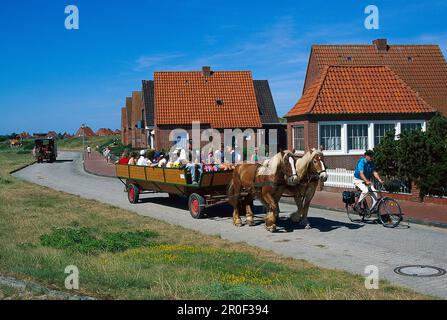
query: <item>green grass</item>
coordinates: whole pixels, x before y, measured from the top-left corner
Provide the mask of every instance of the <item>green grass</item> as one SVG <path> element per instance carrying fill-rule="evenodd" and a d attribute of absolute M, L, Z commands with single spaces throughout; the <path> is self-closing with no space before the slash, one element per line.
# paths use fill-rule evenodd
<path fill-rule="evenodd" d="M 101 234 L 102 231 L 81 227 L 62 228 L 54 229 L 51 233 L 40 236 L 41 244 L 45 246 L 64 250 L 68 253 L 77 252 L 77 253 L 94 254 L 105 252 L 121 252 L 133 248 L 148 246 L 154 243 L 150 240 L 158 234 L 151 231 L 119 232 Z"/>
<path fill-rule="evenodd" d="M 76 138 L 64 139 L 58 141 L 58 149 L 60 150 L 77 151 L 82 150 L 83 142 L 82 137 L 74 137 Z M 84 146 L 90 145 L 93 149 L 97 147 L 108 143 L 112 143 L 114 139 L 121 140 L 121 136 L 117 135 L 118 136 L 98 137 L 85 137 Z"/>
<path fill-rule="evenodd" d="M 80 289 L 76 294 L 105 298 L 134 299 L 422 299 L 428 297 L 381 282 L 381 290 L 365 290 L 363 277 L 344 272 L 320 268 L 306 262 L 285 257 L 240 243 L 233 243 L 149 218 L 140 216 L 125 210 L 20 181 L 8 175 L 10 170 L 31 161 L 30 155 L 19 155 L 13 152 L 0 151 L 0 266 L 0 274 L 33 281 L 54 289 L 64 291 L 65 266 L 76 265 L 80 273 Z M 116 197 L 125 197 L 117 193 Z"/>

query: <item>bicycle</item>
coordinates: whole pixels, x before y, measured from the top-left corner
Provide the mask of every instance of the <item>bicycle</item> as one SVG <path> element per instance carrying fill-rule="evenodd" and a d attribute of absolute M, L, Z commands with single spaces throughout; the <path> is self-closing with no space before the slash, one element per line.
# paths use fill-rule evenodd
<path fill-rule="evenodd" d="M 356 186 L 356 191 L 343 191 L 343 201 L 346 206 L 347 215 L 351 222 L 358 222 L 360 217 L 361 222 L 364 222 L 372 216 L 377 214 L 377 221 L 381 223 L 384 227 L 393 228 L 397 227 L 402 220 L 403 213 L 402 212 L 399 203 L 395 200 L 389 197 L 382 197 L 383 187 L 379 188 L 375 193 L 368 185 L 368 195 L 359 206 L 355 206 L 361 193 L 360 189 Z M 368 203 L 368 200 L 372 202 L 371 207 Z M 377 193 L 378 197 L 375 197 Z"/>

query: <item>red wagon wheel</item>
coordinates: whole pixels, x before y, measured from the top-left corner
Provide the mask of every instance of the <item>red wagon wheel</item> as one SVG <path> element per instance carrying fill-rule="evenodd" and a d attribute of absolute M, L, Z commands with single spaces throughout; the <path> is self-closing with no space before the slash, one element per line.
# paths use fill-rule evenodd
<path fill-rule="evenodd" d="M 189 209 L 190 213 L 193 218 L 198 219 L 202 218 L 204 215 L 205 204 L 205 200 L 201 195 L 194 193 L 189 196 L 189 202 L 188 200 L 189 205 Z"/>
<path fill-rule="evenodd" d="M 139 197 L 139 189 L 136 185 L 132 184 L 131 184 L 127 186 L 128 199 L 131 204 L 135 204 L 138 203 Z"/>

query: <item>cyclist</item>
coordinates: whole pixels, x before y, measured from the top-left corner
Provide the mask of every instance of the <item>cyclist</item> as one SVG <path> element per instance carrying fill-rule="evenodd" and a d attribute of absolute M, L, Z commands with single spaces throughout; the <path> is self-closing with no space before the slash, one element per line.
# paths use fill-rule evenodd
<path fill-rule="evenodd" d="M 369 186 L 373 192 L 375 199 L 377 199 L 376 189 L 374 187 L 371 181 L 373 175 L 379 182 L 383 184 L 383 180 L 381 178 L 379 174 L 376 170 L 373 160 L 374 156 L 374 152 L 371 150 L 367 150 L 362 158 L 358 161 L 354 175 L 353 184 L 361 190 L 361 194 L 356 205 L 356 209 L 360 209 L 360 206 L 363 200 L 367 197 L 368 193 Z"/>

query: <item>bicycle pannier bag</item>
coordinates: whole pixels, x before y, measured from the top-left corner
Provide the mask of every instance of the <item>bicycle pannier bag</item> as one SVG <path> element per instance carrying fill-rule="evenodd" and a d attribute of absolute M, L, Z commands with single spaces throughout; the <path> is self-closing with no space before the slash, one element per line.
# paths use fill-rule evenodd
<path fill-rule="evenodd" d="M 351 191 L 344 191 L 342 194 L 342 199 L 344 203 L 349 204 L 354 204 L 355 202 L 355 193 Z"/>

